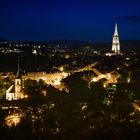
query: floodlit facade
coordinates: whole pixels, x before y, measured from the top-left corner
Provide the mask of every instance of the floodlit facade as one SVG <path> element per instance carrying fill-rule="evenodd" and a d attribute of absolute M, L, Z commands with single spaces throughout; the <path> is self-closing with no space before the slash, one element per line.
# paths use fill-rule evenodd
<path fill-rule="evenodd" d="M 119 37 L 117 23 L 115 26 L 115 31 L 113 36 L 112 47 L 112 51 L 117 55 L 121 54 L 120 53 L 120 44 Z"/>
<path fill-rule="evenodd" d="M 22 79 L 18 78 L 15 79 L 15 84 L 10 86 L 6 92 L 6 100 L 11 100 L 9 101 L 13 100 L 16 100 L 24 98 L 24 97 L 22 89 Z"/>

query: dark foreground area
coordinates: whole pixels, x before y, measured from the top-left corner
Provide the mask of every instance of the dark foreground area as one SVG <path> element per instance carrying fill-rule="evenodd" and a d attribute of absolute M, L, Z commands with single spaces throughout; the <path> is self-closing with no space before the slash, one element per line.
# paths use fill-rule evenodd
<path fill-rule="evenodd" d="M 16 106 L 19 108 L 0 109 L 0 139 L 8 139 L 12 140 L 19 139 L 32 139 L 43 140 L 41 139 L 55 140 L 59 139 L 66 140 L 76 140 L 107 139 L 111 139 L 115 140 L 122 139 L 132 140 L 140 138 L 140 114 L 139 110 L 134 107 L 133 103 L 139 104 L 139 84 L 136 78 L 134 83 L 126 84 L 120 82 L 117 84 L 107 88 L 103 88 L 103 80 L 97 81 L 99 82 L 89 84 L 85 81 L 81 79 L 82 73 L 76 73 L 67 78 L 63 81 L 68 89 L 66 90 L 60 91 L 51 86 L 46 85 L 42 80 L 38 82 L 33 80 L 27 80 L 25 83 L 25 91 L 27 95 L 28 93 L 28 98 L 16 101 L 9 101 L 1 100 L 1 106 Z M 6 122 L 5 117 L 9 114 L 16 114 L 20 115 L 20 121 L 15 127 L 14 123 L 11 125 L 12 122 Z M 47 95 L 45 97 L 42 93 L 42 90 L 47 91 Z"/>

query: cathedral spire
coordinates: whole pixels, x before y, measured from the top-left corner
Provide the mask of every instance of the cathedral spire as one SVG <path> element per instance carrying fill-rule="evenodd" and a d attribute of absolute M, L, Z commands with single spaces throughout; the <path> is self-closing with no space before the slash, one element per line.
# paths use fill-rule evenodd
<path fill-rule="evenodd" d="M 118 36 L 118 27 L 116 22 L 115 27 L 115 29 L 114 36 Z"/>
<path fill-rule="evenodd" d="M 120 53 L 120 44 L 119 37 L 117 24 L 115 24 L 115 29 L 113 37 L 112 46 L 112 51 L 117 55 L 121 54 Z"/>

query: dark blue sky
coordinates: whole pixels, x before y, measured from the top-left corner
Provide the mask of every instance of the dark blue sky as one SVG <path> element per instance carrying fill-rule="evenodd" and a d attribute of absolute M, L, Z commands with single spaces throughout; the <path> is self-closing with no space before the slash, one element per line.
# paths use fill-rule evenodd
<path fill-rule="evenodd" d="M 112 35 L 114 31 L 114 25 L 116 21 L 118 23 L 120 38 L 123 39 L 140 39 L 140 0 L 0 0 L 0 38 L 12 40 L 25 40 L 46 41 L 60 39 L 78 40 L 95 41 L 112 41 Z"/>

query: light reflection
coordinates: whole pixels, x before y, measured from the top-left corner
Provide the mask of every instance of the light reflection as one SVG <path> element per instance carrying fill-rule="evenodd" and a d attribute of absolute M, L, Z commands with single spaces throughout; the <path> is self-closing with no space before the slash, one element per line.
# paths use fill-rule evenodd
<path fill-rule="evenodd" d="M 17 112 L 16 114 L 8 115 L 5 119 L 5 121 L 8 127 L 16 126 L 21 120 L 20 116 Z"/>

